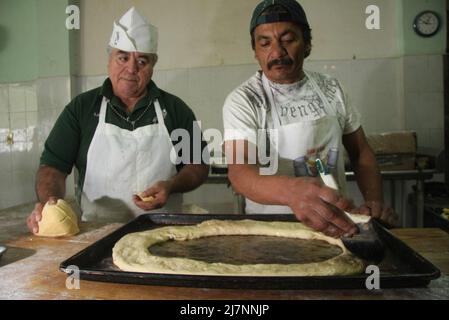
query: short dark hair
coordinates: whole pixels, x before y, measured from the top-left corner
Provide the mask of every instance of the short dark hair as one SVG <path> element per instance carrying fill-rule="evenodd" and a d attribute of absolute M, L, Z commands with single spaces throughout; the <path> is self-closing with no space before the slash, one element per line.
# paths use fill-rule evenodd
<path fill-rule="evenodd" d="M 310 50 L 306 51 L 306 56 L 304 57 L 309 57 L 311 50 L 311 39 L 312 41 L 311 29 L 308 24 L 304 24 L 293 22 L 293 23 L 299 27 L 302 33 L 304 41 L 310 48 Z M 277 4 L 269 7 L 265 10 L 262 12 L 260 16 L 274 14 L 272 13 L 279 14 L 288 14 L 288 13 L 285 8 L 281 5 Z M 255 50 L 255 28 L 254 28 L 251 33 L 251 41 L 252 49 Z"/>

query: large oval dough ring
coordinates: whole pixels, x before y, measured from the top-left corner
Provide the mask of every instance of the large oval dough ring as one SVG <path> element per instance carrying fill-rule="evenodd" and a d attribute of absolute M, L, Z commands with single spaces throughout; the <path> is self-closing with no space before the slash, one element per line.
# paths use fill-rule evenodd
<path fill-rule="evenodd" d="M 267 222 L 251 220 L 209 220 L 193 226 L 168 226 L 147 231 L 129 234 L 123 237 L 115 244 L 112 255 L 114 264 L 124 271 L 170 274 L 242 276 L 320 276 L 357 274 L 364 271 L 364 262 L 351 254 L 345 247 L 340 239 L 335 239 L 314 231 L 300 223 L 294 222 Z M 342 249 L 342 254 L 322 262 L 303 264 L 255 264 L 237 265 L 222 263 L 210 263 L 186 258 L 164 257 L 152 255 L 148 248 L 154 244 L 171 240 L 181 241 L 219 235 L 261 235 L 302 239 L 323 240 Z"/>
<path fill-rule="evenodd" d="M 39 230 L 37 236 L 52 237 L 71 236 L 76 234 L 80 231 L 78 225 L 78 218 L 68 203 L 62 199 L 58 199 L 57 203 L 55 204 L 46 203 L 42 211 L 42 219 L 38 224 Z"/>

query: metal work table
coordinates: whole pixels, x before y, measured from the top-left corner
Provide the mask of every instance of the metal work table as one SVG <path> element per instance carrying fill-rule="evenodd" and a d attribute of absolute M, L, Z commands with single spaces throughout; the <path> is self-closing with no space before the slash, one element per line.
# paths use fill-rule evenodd
<path fill-rule="evenodd" d="M 415 192 L 416 202 L 416 227 L 424 227 L 424 184 L 425 180 L 430 180 L 437 171 L 432 169 L 433 170 L 409 170 L 387 171 L 381 171 L 383 181 L 389 181 L 391 193 L 391 204 L 396 211 L 399 212 L 398 208 L 395 207 L 396 203 L 396 183 L 400 183 L 400 199 L 403 199 L 404 193 L 403 195 L 405 181 L 416 181 L 416 188 Z M 355 181 L 355 176 L 353 172 L 347 172 L 346 175 L 348 181 Z M 406 224 L 405 216 L 402 224 Z"/>

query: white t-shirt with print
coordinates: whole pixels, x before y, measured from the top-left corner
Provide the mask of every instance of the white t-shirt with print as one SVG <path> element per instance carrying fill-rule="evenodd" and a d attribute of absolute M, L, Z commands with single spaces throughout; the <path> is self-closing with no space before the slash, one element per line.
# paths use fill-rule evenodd
<path fill-rule="evenodd" d="M 300 81 L 292 84 L 279 84 L 268 81 L 274 100 L 281 126 L 298 122 L 318 120 L 332 112 L 338 121 L 341 135 L 353 133 L 360 127 L 360 114 L 349 105 L 338 80 L 325 74 L 307 72 L 306 76 Z M 224 141 L 241 140 L 246 140 L 257 146 L 261 144 L 261 136 L 259 130 L 270 129 L 274 128 L 270 104 L 263 88 L 262 77 L 262 71 L 258 72 L 230 94 L 226 99 L 223 110 L 224 130 Z M 323 93 L 332 110 L 327 108 L 308 77 L 312 77 Z M 340 178 L 344 180 L 344 172 L 339 172 Z M 345 190 L 345 185 L 341 185 L 343 194 Z M 340 154 L 340 165 L 342 160 L 342 154 Z"/>
<path fill-rule="evenodd" d="M 262 79 L 262 72 L 258 71 L 255 75 L 229 94 L 225 101 L 223 110 L 224 132 L 224 140 L 246 140 L 257 145 L 257 130 L 273 128 L 273 122 L 269 103 L 263 88 Z M 276 104 L 282 125 L 307 120 L 316 120 L 325 115 L 324 104 L 319 96 L 313 89 L 307 76 L 299 82 L 292 84 L 279 84 L 269 81 Z M 331 105 L 337 110 L 337 115 L 342 131 L 342 135 L 352 133 L 360 127 L 360 114 L 349 105 L 338 80 L 328 75 L 312 72 L 307 73 L 312 76 L 323 92 Z"/>

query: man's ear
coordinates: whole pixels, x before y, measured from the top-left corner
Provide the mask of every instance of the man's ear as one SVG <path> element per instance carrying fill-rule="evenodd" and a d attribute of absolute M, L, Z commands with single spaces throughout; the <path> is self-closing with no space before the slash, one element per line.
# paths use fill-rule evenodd
<path fill-rule="evenodd" d="M 310 55 L 312 47 L 310 43 L 308 43 L 307 45 L 306 43 L 305 52 L 305 57 L 308 57 Z"/>

